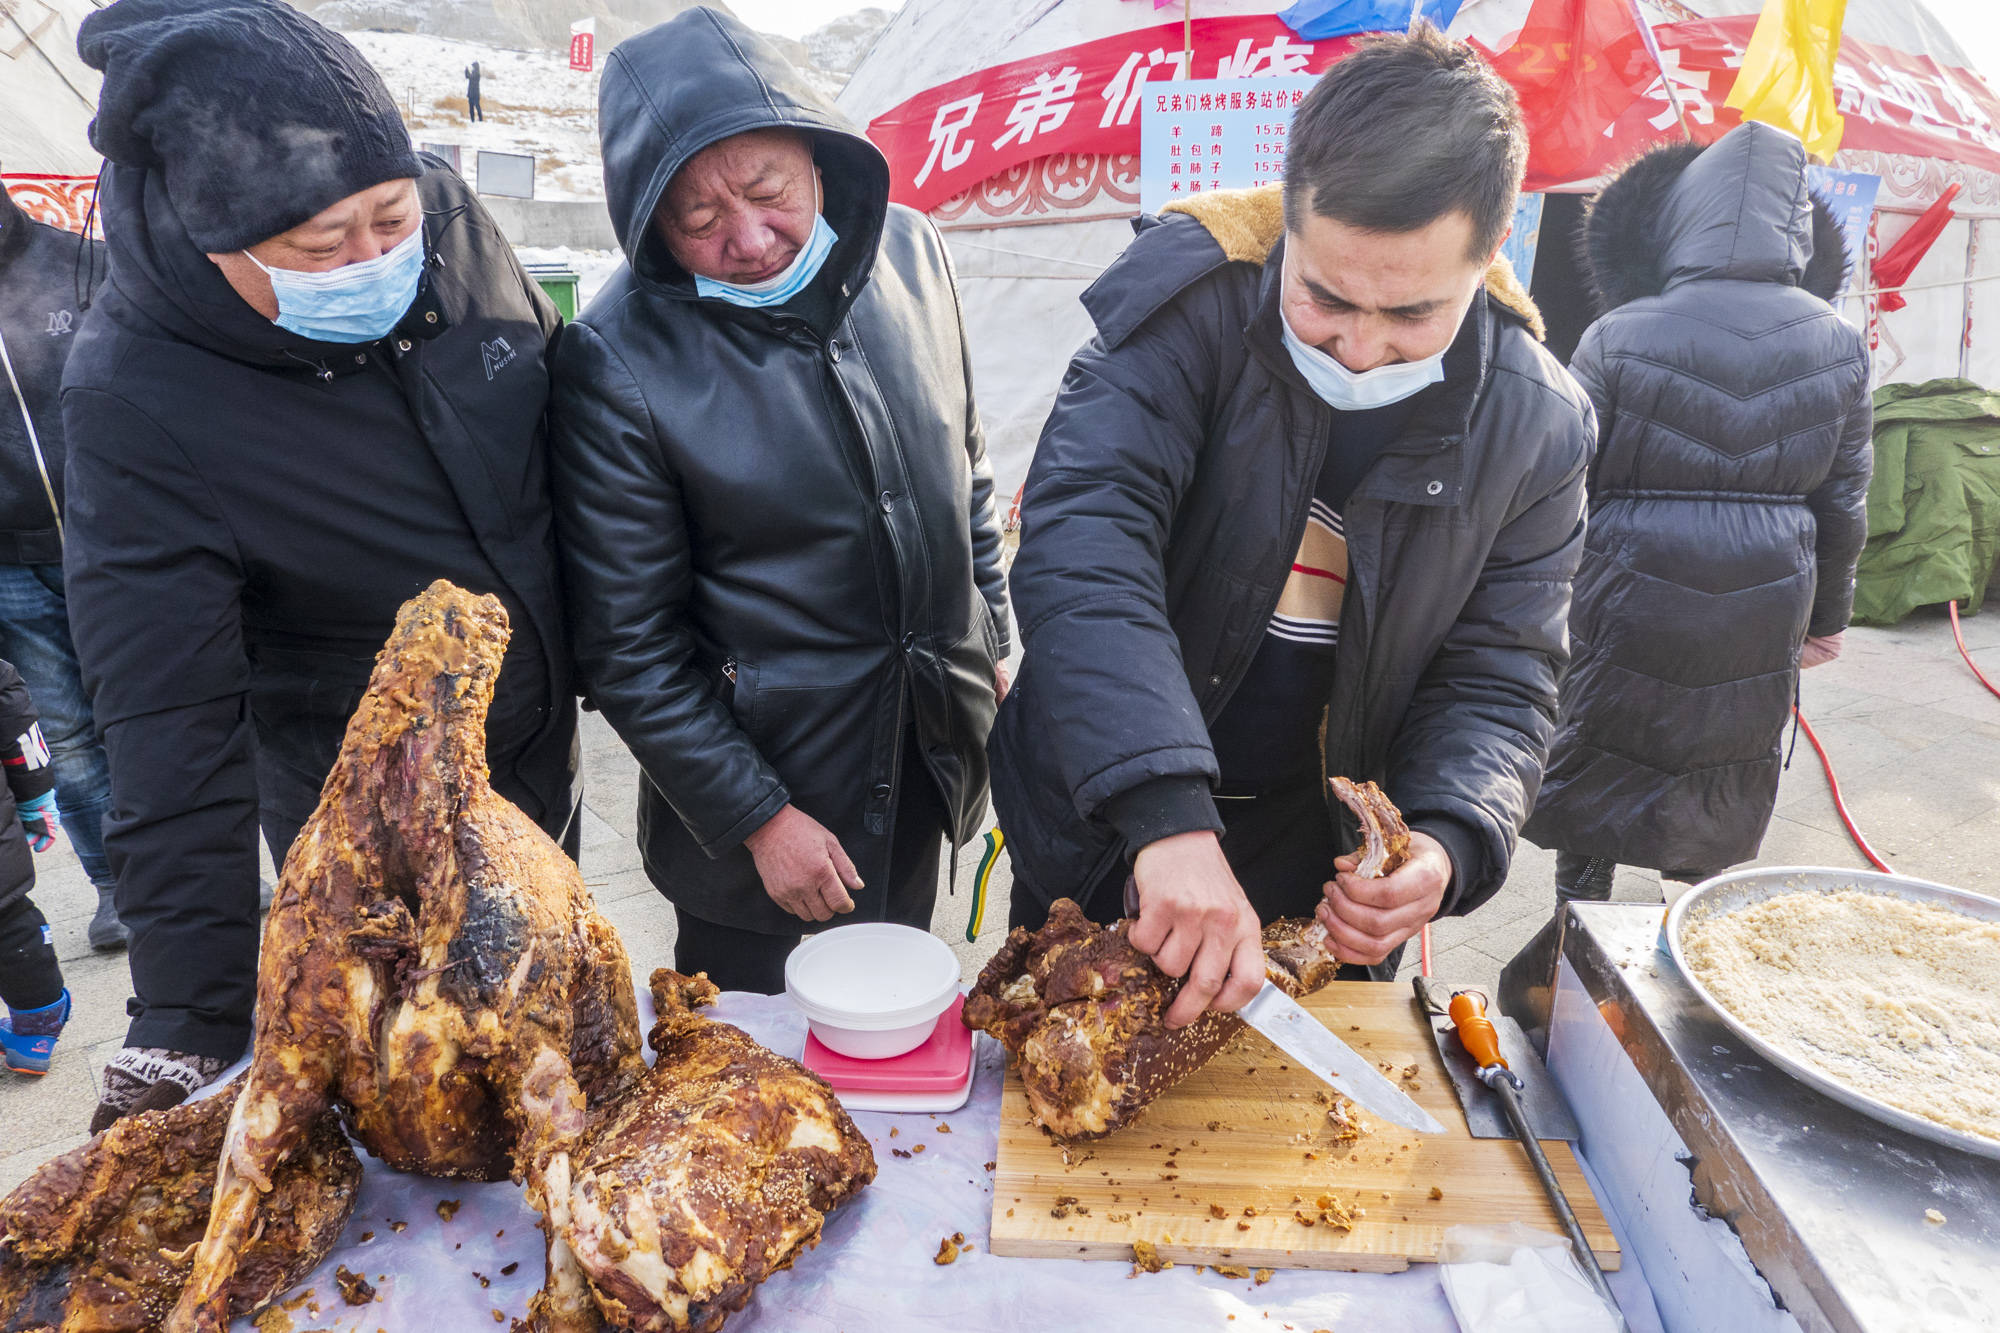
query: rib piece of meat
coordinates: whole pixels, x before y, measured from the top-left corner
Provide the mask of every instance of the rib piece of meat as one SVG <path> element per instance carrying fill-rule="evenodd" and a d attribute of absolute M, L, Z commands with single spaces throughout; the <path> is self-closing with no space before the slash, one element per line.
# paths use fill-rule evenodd
<path fill-rule="evenodd" d="M 1036 1123 L 1060 1140 L 1098 1138 L 1130 1123 L 1149 1102 L 1202 1066 L 1244 1027 L 1234 1015 L 1210 1011 L 1182 1029 L 1167 1030 L 1163 1016 L 1180 987 L 1127 939 L 1128 920 L 1105 926 L 1089 921 L 1074 901 L 1062 898 L 1052 905 L 1048 923 L 1033 935 L 1018 926 L 981 974 L 961 1014 L 966 1025 L 998 1038 L 1015 1057 Z M 1297 998 L 1331 981 L 1339 966 L 1317 921 L 1284 918 L 1263 928 L 1267 979 Z"/>
<path fill-rule="evenodd" d="M 1362 878 L 1385 877 L 1400 868 L 1408 858 L 1409 832 L 1398 810 L 1373 781 L 1357 783 L 1343 777 L 1334 777 L 1329 780 L 1333 795 L 1350 809 L 1358 820 L 1363 839 L 1362 853 L 1355 874 Z"/>
<path fill-rule="evenodd" d="M 870 1145 L 825 1083 L 803 1067 L 760 1046 L 742 1031 L 696 1012 L 717 995 L 708 978 L 659 969 L 650 981 L 659 1017 L 649 1036 L 658 1060 L 641 1084 L 594 1119 L 574 1161 L 565 1235 L 604 1314 L 615 1326 L 654 1333 L 708 1333 L 747 1303 L 757 1285 L 818 1242 L 825 1215 L 873 1180 L 876 1168 Z"/>
<path fill-rule="evenodd" d="M 1132 1122 L 1149 1102 L 1204 1065 L 1244 1027 L 1234 1015 L 1210 1011 L 1182 1029 L 1167 1030 L 1163 1018 L 1180 986 L 1128 941 L 1129 920 L 1105 926 L 1091 922 L 1070 899 L 1059 899 L 1039 932 L 1017 927 L 983 970 L 961 1013 L 965 1026 L 992 1034 L 1015 1058 L 1035 1122 L 1057 1139 L 1069 1141 L 1102 1137 Z M 1263 927 L 1267 979 L 1296 999 L 1334 980 L 1339 967 L 1323 926 L 1311 919 L 1281 919 Z M 1408 832 L 1397 810 L 1372 782 L 1357 785 L 1334 779 L 1335 794 L 1356 801 L 1368 844 L 1359 873 L 1389 873 L 1407 856 Z"/>
<path fill-rule="evenodd" d="M 567 1197 L 567 1153 L 584 1129 L 587 1101 L 610 1097 L 643 1072 L 629 962 L 615 931 L 597 913 L 575 865 L 529 818 L 488 785 L 484 725 L 510 630 L 501 602 L 439 581 L 402 607 L 316 808 L 286 860 L 262 943 L 252 1064 L 229 1129 L 210 1218 L 168 1333 L 214 1333 L 227 1323 L 227 1293 L 254 1237 L 273 1223 L 272 1183 L 329 1105 L 338 1105 L 357 1140 L 396 1169 L 443 1177 L 525 1179 L 548 1236 L 548 1281 L 533 1310 L 543 1327 L 579 1333 L 599 1326 L 587 1290 L 560 1234 Z"/>
<path fill-rule="evenodd" d="M 243 1078 L 215 1096 L 121 1119 L 81 1147 L 48 1162 L 0 1203 L 0 1333 L 89 1330 L 93 1333 L 151 1333 L 171 1311 L 193 1267 L 192 1249 L 206 1226 L 226 1127 Z M 307 1276 L 331 1250 L 355 1206 L 362 1169 L 330 1109 L 312 1121 L 300 1151 L 275 1171 L 264 1229 L 246 1242 L 225 1294 L 231 1316 L 248 1316 Z"/>

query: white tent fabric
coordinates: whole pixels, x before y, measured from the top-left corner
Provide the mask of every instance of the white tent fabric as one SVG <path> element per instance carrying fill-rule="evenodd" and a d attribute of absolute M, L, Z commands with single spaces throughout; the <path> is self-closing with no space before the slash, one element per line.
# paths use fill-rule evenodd
<path fill-rule="evenodd" d="M 7 0 L 0 4 L 0 169 L 8 189 L 33 216 L 71 226 L 82 223 L 78 204 L 98 170 L 100 160 L 87 139 L 87 127 L 95 111 L 100 76 L 76 55 L 76 28 L 97 5 L 88 0 Z"/>
<path fill-rule="evenodd" d="M 973 353 L 975 384 L 999 484 L 1010 497 L 1023 478 L 1067 361 L 1092 330 L 1076 296 L 1125 246 L 1137 208 L 1136 159 L 1066 155 L 1045 158 L 988 180 L 932 210 L 957 261 Z M 1862 299 L 1848 300 L 1845 313 L 1879 339 L 1876 379 L 1910 380 L 1961 374 L 2000 386 L 2000 337 L 1970 338 L 1972 308 L 2000 307 L 2000 283 L 1967 283 L 1969 277 L 2000 276 L 2000 175 L 1962 160 L 1843 150 L 1834 165 L 1883 177 L 1873 244 L 1886 249 L 1949 182 L 1963 185 L 1955 219 L 1910 280 L 1909 307 L 1886 316 Z M 1179 6 L 1157 11 L 1147 0 L 909 0 L 840 95 L 840 108 L 862 126 L 921 91 L 985 69 L 1176 19 Z M 1947 64 L 1971 65 L 1919 0 L 1850 0 L 1844 31 L 1849 40 L 1948 58 Z M 1476 38 L 1493 50 L 1507 47 L 1526 17 L 1532 0 L 1468 0 L 1451 27 L 1452 36 Z M 1641 0 L 1642 10 L 1658 25 L 1756 14 L 1760 0 Z M 1267 0 L 1193 0 L 1196 19 L 1270 13 L 1282 7 Z M 1699 78 L 1676 87 L 1693 103 Z M 1866 266 L 1855 275 L 1855 290 L 1867 287 Z"/>

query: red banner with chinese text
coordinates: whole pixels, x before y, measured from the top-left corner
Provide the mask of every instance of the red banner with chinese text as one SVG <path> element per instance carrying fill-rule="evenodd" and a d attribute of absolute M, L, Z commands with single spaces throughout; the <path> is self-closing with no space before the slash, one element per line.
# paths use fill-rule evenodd
<path fill-rule="evenodd" d="M 919 94 L 871 121 L 867 133 L 892 163 L 892 199 L 926 211 L 977 182 L 1022 163 L 1058 153 L 1130 154 L 1139 152 L 1139 109 L 1143 95 L 1170 93 L 1169 82 L 1177 77 L 1226 78 L 1321 72 L 1353 46 L 1350 38 L 1304 43 L 1272 15 L 1194 20 L 1193 69 L 1184 72 L 1183 24 L 1175 22 L 1137 30 L 986 69 Z"/>
<path fill-rule="evenodd" d="M 1053 154 L 1134 154 L 1139 148 L 1138 112 L 1144 95 L 1168 96 L 1184 62 L 1181 23 L 1139 29 L 980 71 L 914 96 L 871 122 L 867 132 L 891 162 L 893 199 L 926 211 L 991 176 Z M 2000 171 L 2000 99 L 1975 73 L 1946 66 L 1930 54 L 1844 40 L 1835 71 L 1848 148 L 1945 158 Z M 1634 64 L 1629 36 L 1565 76 L 1552 76 L 1553 43 L 1572 39 L 1541 34 L 1542 51 L 1523 50 L 1519 40 L 1493 58 L 1503 72 L 1541 71 L 1522 91 L 1531 107 L 1551 108 L 1551 86 L 1569 106 L 1592 109 L 1568 119 L 1547 111 L 1531 148 L 1529 187 L 1538 188 L 1592 177 L 1681 132 L 1659 69 Z M 1695 138 L 1709 142 L 1740 122 L 1737 113 L 1723 106 L 1757 17 L 1753 14 L 1655 27 L 1664 65 Z M 1194 20 L 1193 78 L 1223 78 L 1322 72 L 1353 48 L 1352 38 L 1305 43 L 1270 15 Z"/>
<path fill-rule="evenodd" d="M 1846 118 L 1843 149 L 1942 158 L 2000 172 L 2000 99 L 1975 73 L 1945 65 L 1931 55 L 1844 38 L 1833 70 L 1839 110 Z M 1687 22 L 1656 29 L 1665 66 L 1695 138 L 1709 143 L 1740 123 L 1739 112 L 1724 106 L 1757 17 L 1752 15 Z M 1657 72 L 1638 100 L 1606 128 L 1601 170 L 1618 164 L 1654 142 L 1681 136 L 1676 115 Z"/>

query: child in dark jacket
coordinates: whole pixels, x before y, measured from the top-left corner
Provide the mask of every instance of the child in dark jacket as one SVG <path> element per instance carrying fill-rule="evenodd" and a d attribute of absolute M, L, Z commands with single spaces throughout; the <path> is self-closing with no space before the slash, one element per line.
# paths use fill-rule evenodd
<path fill-rule="evenodd" d="M 47 1073 L 57 1038 L 72 1007 L 45 918 L 28 896 L 35 878 L 32 854 L 52 847 L 58 822 L 50 757 L 28 691 L 12 664 L 0 659 L 0 764 L 7 780 L 0 787 L 0 997 L 8 1012 L 0 1021 L 0 1061 L 10 1071 L 38 1076 Z"/>

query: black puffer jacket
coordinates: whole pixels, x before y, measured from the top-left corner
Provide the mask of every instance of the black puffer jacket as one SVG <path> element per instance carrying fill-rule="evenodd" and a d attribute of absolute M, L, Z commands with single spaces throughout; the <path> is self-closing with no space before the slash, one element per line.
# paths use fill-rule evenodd
<path fill-rule="evenodd" d="M 1200 215 L 1143 220 L 1140 235 L 1084 296 L 1098 334 L 1075 358 L 1042 436 L 1025 491 L 1023 543 L 1012 573 L 1027 649 L 1019 679 L 1000 711 L 992 744 L 996 804 L 1019 885 L 1044 902 L 1095 886 L 1123 844 L 1105 814 L 1113 798 L 1166 777 L 1212 783 L 1219 774 L 1208 731 L 1251 663 L 1293 564 L 1333 426 L 1333 414 L 1298 375 L 1281 342 L 1278 306 L 1282 221 L 1277 187 L 1175 206 Z M 1327 772 L 1379 781 L 1404 812 L 1447 845 L 1456 871 L 1442 910 L 1463 914 L 1491 896 L 1504 879 L 1519 827 L 1534 799 L 1553 722 L 1571 580 L 1582 548 L 1583 480 L 1592 439 L 1589 403 L 1529 330 L 1535 315 L 1509 273 L 1475 299 L 1444 362 L 1445 380 L 1357 485 L 1343 513 L 1350 569 L 1324 743 Z"/>
<path fill-rule="evenodd" d="M 78 290 L 102 281 L 105 271 L 102 243 L 29 219 L 0 187 L 0 347 L 9 366 L 0 369 L 0 564 L 57 564 L 62 559 L 58 515 L 63 494 L 64 435 L 57 398 L 63 369 L 89 297 Z"/>
<path fill-rule="evenodd" d="M 188 237 L 155 171 L 111 165 L 101 202 L 111 243 L 111 273 L 64 373 L 63 410 L 70 445 L 66 579 L 75 643 L 110 760 L 114 803 L 105 830 L 138 997 L 129 1042 L 234 1059 L 247 1037 L 256 976 L 258 767 L 278 774 L 309 811 L 400 604 L 440 576 L 503 599 L 514 630 L 486 728 L 494 787 L 558 837 L 571 814 L 575 728 L 547 482 L 545 345 L 560 321 L 464 182 L 433 157 L 419 182 L 429 257 L 419 297 L 392 335 L 372 344 L 312 343 L 249 308 Z"/>
<path fill-rule="evenodd" d="M 983 436 L 972 397 L 956 293 L 941 238 L 921 214 L 888 205 L 888 167 L 879 153 L 764 43 L 732 20 L 700 7 L 620 45 L 608 61 L 599 98 L 608 200 L 628 263 L 565 333 L 556 362 L 555 435 L 558 516 L 579 662 L 589 695 L 641 761 L 640 840 L 652 880 L 693 915 L 750 930 L 797 933 L 801 924 L 766 897 L 744 840 L 790 801 L 834 831 L 867 883 L 888 883 L 889 823 L 904 782 L 935 781 L 960 842 L 976 836 L 987 800 L 985 741 L 994 709 L 994 661 L 1006 652 L 1007 603 Z M 699 295 L 651 228 L 655 205 L 675 172 L 702 147 L 728 136 L 770 126 L 808 131 L 824 178 L 825 214 L 840 238 L 814 283 L 828 308 L 821 328 L 786 307 L 751 311 Z M 904 771 L 902 735 L 912 724 L 930 774 Z"/>
<path fill-rule="evenodd" d="M 1826 304 L 1844 275 L 1838 228 L 1807 193 L 1802 145 L 1778 131 L 1750 122 L 1704 150 L 1681 145 L 1644 157 L 1604 191 L 1585 226 L 1591 273 L 1607 312 L 1586 332 L 1570 368 L 1595 402 L 1601 441 L 1592 471 L 1590 531 L 1570 624 L 1574 664 L 1562 688 L 1562 725 L 1528 838 L 1545 846 L 1665 870 L 1713 870 L 1755 856 L 1771 815 L 1780 773 L 1779 744 L 1793 698 L 1803 638 L 1838 633 L 1848 623 L 1871 464 L 1868 365 L 1862 337 Z"/>

